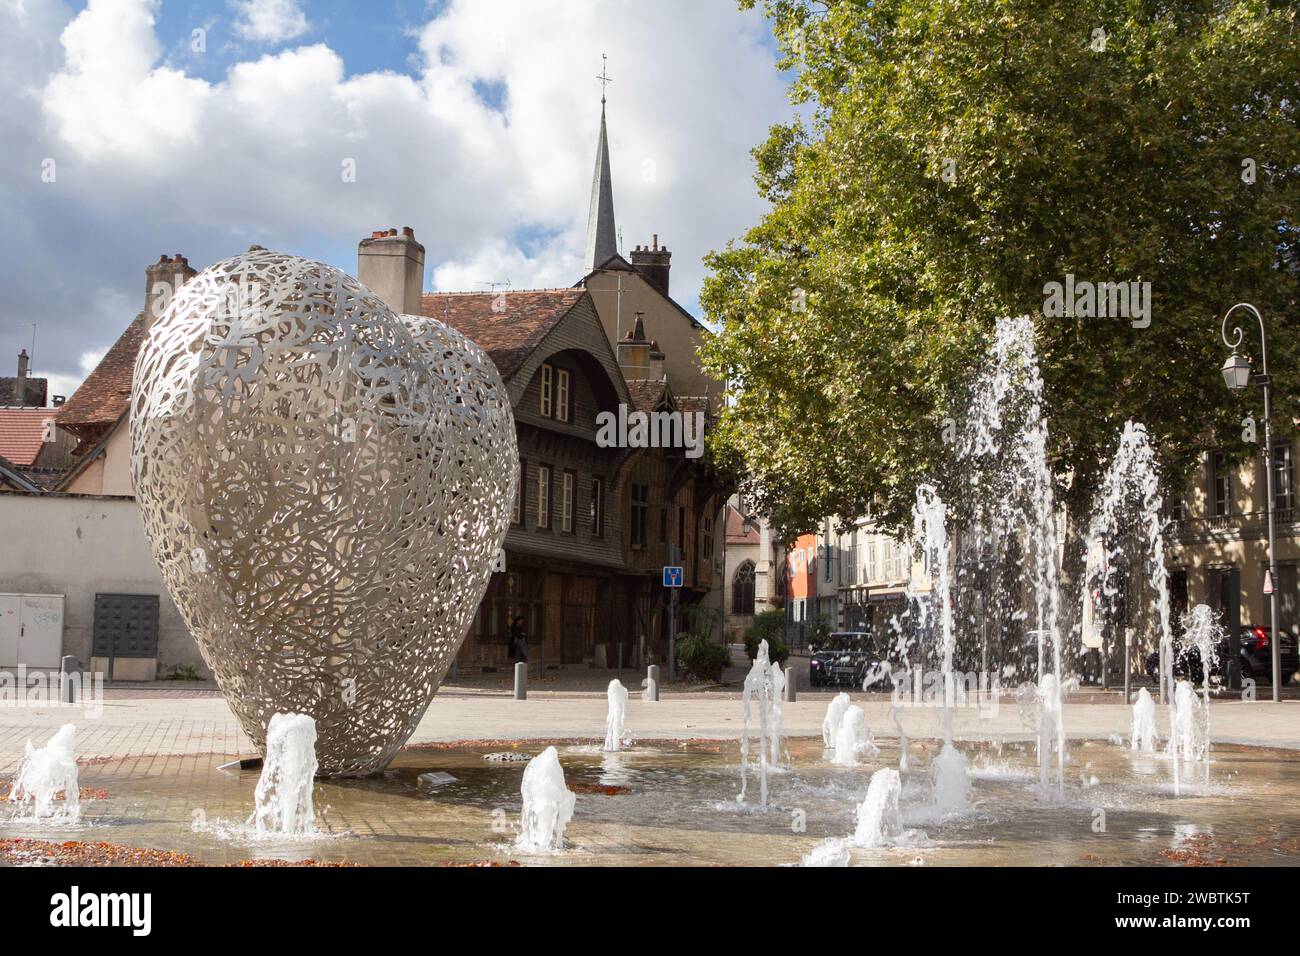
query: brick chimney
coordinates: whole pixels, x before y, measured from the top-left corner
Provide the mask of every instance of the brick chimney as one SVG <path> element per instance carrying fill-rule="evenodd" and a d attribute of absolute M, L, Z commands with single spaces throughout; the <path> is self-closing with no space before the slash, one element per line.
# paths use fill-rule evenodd
<path fill-rule="evenodd" d="M 17 375 L 14 390 L 14 404 L 24 407 L 27 403 L 26 397 L 29 362 L 29 357 L 25 348 L 20 351 L 18 358 Z"/>
<path fill-rule="evenodd" d="M 359 245 L 357 275 L 360 282 L 378 296 L 398 314 L 420 315 L 426 249 L 415 239 L 412 227 L 403 227 L 400 234 L 396 228 L 373 232 L 371 237 L 362 240 Z"/>
<path fill-rule="evenodd" d="M 146 267 L 146 289 L 143 313 L 146 318 L 146 328 L 160 317 L 169 304 L 176 291 L 189 279 L 198 273 L 190 266 L 185 256 L 178 253 L 173 256 L 161 255 L 158 261 Z"/>
<path fill-rule="evenodd" d="M 669 296 L 669 282 L 671 253 L 666 246 L 661 248 L 658 243 L 658 237 L 655 233 L 651 247 L 638 246 L 631 252 L 631 262 L 636 271 L 642 275 L 649 284 L 665 296 Z"/>
<path fill-rule="evenodd" d="M 651 340 L 648 356 L 649 360 L 648 378 L 657 381 L 666 381 L 666 374 L 664 370 L 665 354 L 660 348 L 657 340 Z"/>
<path fill-rule="evenodd" d="M 645 380 L 651 378 L 652 352 L 652 345 L 646 338 L 644 329 L 643 312 L 637 312 L 634 326 L 617 345 L 618 362 L 625 378 L 629 380 Z"/>

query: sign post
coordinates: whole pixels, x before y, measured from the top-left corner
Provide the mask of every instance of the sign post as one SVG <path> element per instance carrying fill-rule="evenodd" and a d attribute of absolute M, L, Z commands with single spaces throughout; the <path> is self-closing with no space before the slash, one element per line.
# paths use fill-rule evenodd
<path fill-rule="evenodd" d="M 676 670 L 676 610 L 677 592 L 683 585 L 683 566 L 663 566 L 663 586 L 669 589 L 670 602 L 668 623 L 669 627 L 669 640 L 668 681 L 675 682 Z"/>

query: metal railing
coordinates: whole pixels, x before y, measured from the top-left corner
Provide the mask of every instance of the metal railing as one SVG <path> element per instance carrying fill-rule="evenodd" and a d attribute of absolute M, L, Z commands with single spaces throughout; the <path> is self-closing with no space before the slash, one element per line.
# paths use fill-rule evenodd
<path fill-rule="evenodd" d="M 1261 510 L 1243 513 L 1193 517 L 1171 522 L 1172 536 L 1181 540 L 1210 535 L 1250 535 L 1267 533 L 1267 512 Z M 1279 532 L 1285 534 L 1296 534 L 1300 529 L 1295 527 L 1297 519 L 1296 508 L 1286 508 L 1275 511 L 1275 524 Z"/>

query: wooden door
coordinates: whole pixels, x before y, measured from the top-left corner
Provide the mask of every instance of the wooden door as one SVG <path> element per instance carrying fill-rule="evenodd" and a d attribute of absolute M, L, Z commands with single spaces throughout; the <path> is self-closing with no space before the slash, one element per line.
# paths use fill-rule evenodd
<path fill-rule="evenodd" d="M 546 576 L 543 590 L 544 646 L 544 658 L 550 664 L 562 663 L 563 630 L 562 575 L 549 572 Z"/>

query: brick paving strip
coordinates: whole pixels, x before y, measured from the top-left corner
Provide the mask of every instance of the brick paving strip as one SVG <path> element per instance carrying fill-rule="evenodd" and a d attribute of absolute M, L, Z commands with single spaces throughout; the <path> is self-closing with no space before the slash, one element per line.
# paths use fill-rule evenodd
<path fill-rule="evenodd" d="M 202 867 L 208 865 L 185 853 L 133 847 L 102 841 L 51 841 L 20 838 L 0 838 L 0 865 L 155 867 Z M 239 868 L 266 867 L 284 867 L 301 868 L 322 867 L 335 868 L 363 866 L 355 863 L 318 861 L 313 859 L 291 860 L 265 858 L 241 860 L 228 865 Z M 522 865 L 515 861 L 491 862 L 441 863 L 433 865 L 456 867 L 512 867 Z"/>
<path fill-rule="evenodd" d="M 79 761 L 136 757 L 146 766 L 152 760 L 181 755 L 210 754 L 253 754 L 253 747 L 218 691 L 203 689 L 159 693 L 151 689 L 113 688 L 106 693 L 101 715 L 91 716 L 78 707 L 0 705 L 0 774 L 12 774 L 28 740 L 41 745 L 64 723 L 76 723 Z M 497 691 L 469 690 L 452 687 L 437 695 L 409 743 L 414 744 L 475 740 L 532 740 L 546 738 L 602 739 L 607 701 L 603 692 L 532 690 L 524 702 Z M 733 691 L 663 693 L 660 702 L 644 702 L 633 687 L 628 704 L 626 727 L 636 738 L 737 740 L 742 724 L 739 694 Z M 1210 711 L 1214 742 L 1300 749 L 1300 702 L 1214 700 Z M 1068 703 L 1065 723 L 1071 738 L 1107 739 L 1113 735 L 1128 736 L 1131 711 L 1114 696 L 1092 694 L 1087 703 Z M 960 738 L 1029 739 L 1013 701 L 1003 700 L 995 715 L 970 708 L 956 713 L 955 734 Z M 798 701 L 784 706 L 784 733 L 788 736 L 819 736 L 830 693 L 801 694 Z M 852 699 L 863 706 L 872 735 L 882 738 L 896 737 L 887 696 L 853 693 Z M 902 712 L 903 727 L 914 740 L 938 735 L 939 710 L 909 707 Z M 1167 710 L 1158 706 L 1157 715 L 1163 733 Z"/>

